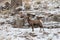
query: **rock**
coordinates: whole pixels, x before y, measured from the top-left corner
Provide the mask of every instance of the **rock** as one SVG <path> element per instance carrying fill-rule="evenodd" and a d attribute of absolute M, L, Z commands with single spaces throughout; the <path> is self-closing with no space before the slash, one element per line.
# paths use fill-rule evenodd
<path fill-rule="evenodd" d="M 29 33 L 30 36 L 34 37 L 38 36 L 34 33 Z"/>

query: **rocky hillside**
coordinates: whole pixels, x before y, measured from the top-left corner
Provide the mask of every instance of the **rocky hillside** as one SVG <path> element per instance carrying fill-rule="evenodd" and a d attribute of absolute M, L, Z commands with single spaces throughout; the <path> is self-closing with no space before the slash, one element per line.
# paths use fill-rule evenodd
<path fill-rule="evenodd" d="M 20 5 L 15 3 L 15 5 L 19 5 L 17 6 L 14 8 L 15 7 L 11 8 L 10 6 L 12 5 L 8 3 L 11 3 L 11 0 L 0 0 L 0 40 L 60 40 L 60 0 L 32 0 L 26 1 L 28 0 L 23 0 L 22 5 L 21 7 Z M 29 24 L 26 19 L 28 18 L 25 18 L 27 14 L 30 14 L 31 16 L 31 20 L 37 20 L 36 16 L 37 17 L 42 17 L 42 19 L 40 19 L 44 22 L 42 22 L 43 26 L 43 28 L 39 28 L 36 24 L 36 29 L 34 25 L 34 32 L 32 32 L 32 28 L 31 27 L 33 26 L 29 26 Z M 5 3 L 6 1 L 8 5 L 3 4 Z"/>

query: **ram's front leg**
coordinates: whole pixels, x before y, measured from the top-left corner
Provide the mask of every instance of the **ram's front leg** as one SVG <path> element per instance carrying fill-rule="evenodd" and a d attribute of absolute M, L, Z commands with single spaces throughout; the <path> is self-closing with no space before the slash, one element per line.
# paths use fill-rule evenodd
<path fill-rule="evenodd" d="M 32 32 L 34 32 L 34 26 L 32 24 Z"/>

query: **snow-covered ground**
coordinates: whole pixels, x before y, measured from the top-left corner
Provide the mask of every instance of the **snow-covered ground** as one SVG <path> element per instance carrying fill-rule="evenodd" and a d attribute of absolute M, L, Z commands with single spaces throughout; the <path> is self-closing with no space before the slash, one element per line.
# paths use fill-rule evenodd
<path fill-rule="evenodd" d="M 3 27 L 1 28 L 0 29 L 0 40 L 60 40 L 60 28 L 52 29 L 44 29 L 44 31 L 40 32 L 39 33 L 39 28 L 35 28 L 35 31 L 33 32 L 32 33 L 31 28 L 26 29 L 20 28 L 11 28 L 11 26 L 7 24 L 0 27 Z M 9 28 L 6 28 L 7 26 Z M 4 26 L 5 28 L 3 28 Z"/>
<path fill-rule="evenodd" d="M 0 25 L 0 40 L 60 40 L 60 28 L 54 28 L 52 29 L 44 28 L 44 32 L 42 27 L 40 32 L 39 30 L 41 29 L 39 28 L 34 28 L 35 31 L 33 33 L 31 28 L 12 28 L 14 27 L 10 24 L 6 23 L 7 20 L 11 21 L 9 22 L 13 21 L 13 16 L 9 16 L 8 18 L 4 18 L 4 15 L 1 15 L 0 20 L 0 22 L 5 22 L 5 24 Z M 47 25 L 49 24 L 45 22 L 45 25 Z M 54 22 L 52 23 L 57 23 L 58 22 Z M 50 23 L 51 25 L 51 22 L 49 22 Z"/>
<path fill-rule="evenodd" d="M 11 22 L 13 22 L 14 21 L 14 18 L 16 19 L 16 16 L 11 16 L 10 15 L 8 16 L 8 14 L 4 15 L 2 13 L 0 14 L 0 40 L 60 40 L 60 28 L 52 28 L 52 29 L 44 28 L 44 32 L 42 27 L 40 32 L 40 28 L 34 28 L 35 31 L 33 33 L 31 28 L 13 28 L 13 25 L 11 25 Z M 60 8 L 56 9 L 54 7 L 59 6 L 60 7 L 60 4 L 59 4 L 60 2 L 59 1 L 55 3 L 55 2 L 53 2 L 51 0 L 47 2 L 47 0 L 45 0 L 47 2 L 47 6 L 49 7 L 47 9 L 45 9 L 42 7 L 39 8 L 40 10 L 39 11 L 42 11 L 46 13 L 52 13 L 52 14 L 55 14 L 56 13 L 59 14 L 60 13 Z M 55 22 L 55 21 L 45 22 L 43 23 L 44 27 L 50 27 L 50 28 L 53 26 L 53 27 L 57 27 L 58 26 L 60 27 L 60 22 Z M 40 6 L 46 6 L 44 5 L 45 3 L 44 3 L 44 0 L 42 0 L 41 5 Z M 0 4 L 0 7 L 1 5 L 4 5 L 5 2 L 4 2 Z M 35 12 L 35 10 L 33 10 Z M 8 24 L 8 22 L 10 23 Z M 5 1 L 8 1 L 8 0 Z M 10 2 L 10 0 L 9 1 Z M 9 17 L 7 18 L 7 17 Z M 40 8 L 41 8 L 41 9 Z M 37 10 L 38 11 L 38 10 Z M 39 14 L 39 13 L 38 13 Z M 39 15 L 40 16 L 40 15 Z M 4 23 L 3 23 L 4 22 Z"/>

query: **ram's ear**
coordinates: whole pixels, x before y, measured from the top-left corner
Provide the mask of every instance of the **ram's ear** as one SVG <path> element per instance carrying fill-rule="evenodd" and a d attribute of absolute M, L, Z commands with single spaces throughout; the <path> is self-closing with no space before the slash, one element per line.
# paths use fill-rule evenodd
<path fill-rule="evenodd" d="M 54 16 L 52 15 L 54 14 L 50 14 L 50 15 L 47 16 L 49 17 Z"/>
<path fill-rule="evenodd" d="M 45 17 L 43 17 L 36 17 L 40 19 L 43 18 Z"/>

